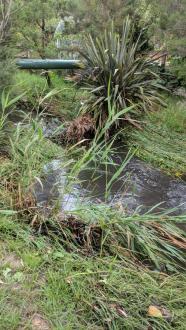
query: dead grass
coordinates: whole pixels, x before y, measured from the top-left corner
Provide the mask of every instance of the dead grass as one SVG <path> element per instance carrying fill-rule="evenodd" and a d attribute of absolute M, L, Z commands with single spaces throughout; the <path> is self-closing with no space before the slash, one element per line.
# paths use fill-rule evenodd
<path fill-rule="evenodd" d="M 51 330 L 51 328 L 48 323 L 42 316 L 43 315 L 38 314 L 34 314 L 31 321 L 32 330 Z"/>
<path fill-rule="evenodd" d="M 67 130 L 67 141 L 73 143 L 79 142 L 83 140 L 88 140 L 93 138 L 95 134 L 95 124 L 93 119 L 90 114 L 86 114 L 79 117 L 72 121 L 70 125 Z"/>

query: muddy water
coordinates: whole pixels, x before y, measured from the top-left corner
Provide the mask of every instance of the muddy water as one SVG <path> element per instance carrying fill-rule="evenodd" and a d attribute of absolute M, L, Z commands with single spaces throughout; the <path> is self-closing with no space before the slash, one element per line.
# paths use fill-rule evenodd
<path fill-rule="evenodd" d="M 55 199 L 62 210 L 69 211 L 79 208 L 82 202 L 87 203 L 105 203 L 121 207 L 127 213 L 132 213 L 137 209 L 140 214 L 150 210 L 155 206 L 152 212 L 176 208 L 172 213 L 177 214 L 186 214 L 186 181 L 177 180 L 150 166 L 135 157 L 132 158 L 111 187 L 109 193 L 107 190 L 108 183 L 121 165 L 126 155 L 119 150 L 117 155 L 112 158 L 114 164 L 109 166 L 105 172 L 105 166 L 101 165 L 95 170 L 90 164 L 89 169 L 82 171 L 79 175 L 78 182 L 70 187 L 68 187 L 68 171 L 64 170 L 63 161 L 55 160 L 46 166 L 44 170 L 45 174 L 43 181 L 43 188 L 38 182 L 35 187 L 35 194 L 39 205 L 51 205 Z"/>

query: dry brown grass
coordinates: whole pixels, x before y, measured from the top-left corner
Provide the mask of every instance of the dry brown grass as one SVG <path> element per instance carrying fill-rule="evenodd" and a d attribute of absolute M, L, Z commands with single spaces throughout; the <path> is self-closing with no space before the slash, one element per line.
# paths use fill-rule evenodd
<path fill-rule="evenodd" d="M 86 114 L 79 117 L 72 121 L 67 130 L 67 141 L 71 143 L 72 142 L 79 142 L 83 140 L 88 140 L 92 138 L 94 136 L 95 132 L 95 124 L 93 119 L 90 114 Z"/>

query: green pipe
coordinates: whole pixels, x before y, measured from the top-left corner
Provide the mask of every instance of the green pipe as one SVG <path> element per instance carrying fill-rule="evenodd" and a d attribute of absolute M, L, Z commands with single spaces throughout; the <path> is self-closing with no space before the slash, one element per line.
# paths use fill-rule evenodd
<path fill-rule="evenodd" d="M 84 64 L 77 60 L 73 60 L 45 59 L 21 59 L 16 62 L 17 66 L 21 69 L 32 69 L 37 70 L 44 69 L 48 70 L 61 69 L 81 69 L 85 68 Z"/>

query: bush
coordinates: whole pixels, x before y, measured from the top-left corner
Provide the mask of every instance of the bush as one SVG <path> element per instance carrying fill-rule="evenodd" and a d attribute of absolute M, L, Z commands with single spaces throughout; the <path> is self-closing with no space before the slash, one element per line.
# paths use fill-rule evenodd
<path fill-rule="evenodd" d="M 90 70 L 82 76 L 82 83 L 87 87 L 91 95 L 82 109 L 86 112 L 92 112 L 97 122 L 104 123 L 109 114 L 109 108 L 115 109 L 114 112 L 118 112 L 127 107 L 134 106 L 129 113 L 135 115 L 148 110 L 152 109 L 154 104 L 162 103 L 159 93 L 159 89 L 161 88 L 159 76 L 154 71 L 154 64 L 139 53 L 144 43 L 141 40 L 142 32 L 138 37 L 137 41 L 134 42 L 133 27 L 129 18 L 127 18 L 123 26 L 123 31 L 121 36 L 116 33 L 113 24 L 111 28 L 105 31 L 104 35 L 94 39 L 90 36 L 86 39 L 85 50 L 81 53 L 87 62 L 87 65 Z M 128 113 L 122 118 L 135 124 L 134 116 L 132 120 Z"/>

